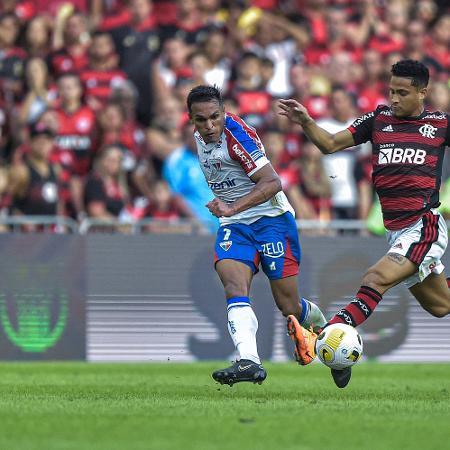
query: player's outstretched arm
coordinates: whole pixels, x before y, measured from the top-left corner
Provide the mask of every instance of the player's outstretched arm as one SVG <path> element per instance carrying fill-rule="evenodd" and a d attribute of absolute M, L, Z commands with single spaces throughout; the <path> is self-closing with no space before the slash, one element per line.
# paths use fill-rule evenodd
<path fill-rule="evenodd" d="M 310 116 L 306 108 L 294 99 L 281 99 L 279 103 L 280 110 L 279 114 L 286 116 L 289 120 L 302 126 L 304 132 L 313 143 L 319 148 L 322 153 L 327 154 L 333 153 L 344 149 L 350 147 L 354 146 L 353 136 L 350 131 L 345 129 L 335 134 L 330 133 L 318 126 L 314 120 Z"/>

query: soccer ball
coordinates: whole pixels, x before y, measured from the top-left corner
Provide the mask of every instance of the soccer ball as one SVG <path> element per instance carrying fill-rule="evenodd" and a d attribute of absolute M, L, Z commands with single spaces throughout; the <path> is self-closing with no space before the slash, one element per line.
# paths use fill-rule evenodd
<path fill-rule="evenodd" d="M 340 323 L 327 326 L 319 335 L 316 341 L 315 347 L 316 353 L 321 361 L 323 363 L 330 368 L 338 370 L 353 366 L 362 356 L 363 348 L 363 343 L 361 337 L 355 328 L 349 325 Z"/>

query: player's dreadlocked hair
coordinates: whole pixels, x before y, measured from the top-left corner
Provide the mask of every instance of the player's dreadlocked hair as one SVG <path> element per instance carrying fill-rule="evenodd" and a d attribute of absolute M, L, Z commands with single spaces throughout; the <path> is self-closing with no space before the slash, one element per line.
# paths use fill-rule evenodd
<path fill-rule="evenodd" d="M 215 86 L 199 85 L 192 89 L 188 95 L 187 100 L 187 104 L 189 112 L 191 112 L 192 103 L 196 103 L 212 101 L 216 100 L 221 107 L 223 103 L 222 95 L 219 89 Z"/>
<path fill-rule="evenodd" d="M 406 59 L 407 60 L 402 60 L 394 64 L 391 69 L 392 76 L 410 78 L 412 79 L 412 85 L 418 88 L 423 88 L 427 86 L 429 81 L 429 71 L 427 67 L 422 63 L 418 61 L 414 60 Z"/>

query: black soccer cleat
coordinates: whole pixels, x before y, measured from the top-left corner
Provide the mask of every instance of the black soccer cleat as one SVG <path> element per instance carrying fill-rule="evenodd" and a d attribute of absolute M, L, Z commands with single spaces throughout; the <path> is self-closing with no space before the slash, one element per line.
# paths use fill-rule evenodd
<path fill-rule="evenodd" d="M 340 388 L 345 388 L 348 384 L 351 378 L 351 367 L 347 367 L 347 368 L 340 370 L 335 369 L 331 369 L 331 373 L 334 381 L 337 387 Z"/>
<path fill-rule="evenodd" d="M 268 375 L 262 365 L 247 359 L 241 359 L 230 366 L 230 367 L 218 370 L 212 373 L 213 379 L 221 384 L 227 384 L 231 386 L 236 383 L 241 382 L 251 382 L 261 384 Z"/>

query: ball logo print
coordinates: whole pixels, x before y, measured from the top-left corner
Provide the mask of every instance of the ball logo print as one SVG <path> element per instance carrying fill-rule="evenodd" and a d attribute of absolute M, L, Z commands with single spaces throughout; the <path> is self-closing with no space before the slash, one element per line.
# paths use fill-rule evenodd
<path fill-rule="evenodd" d="M 363 345 L 361 337 L 354 327 L 341 323 L 336 323 L 326 327 L 318 337 L 316 343 L 316 352 L 321 362 L 330 368 L 340 370 L 353 365 L 362 357 Z"/>

